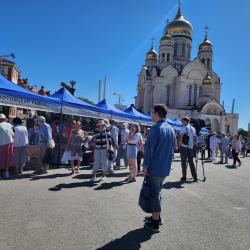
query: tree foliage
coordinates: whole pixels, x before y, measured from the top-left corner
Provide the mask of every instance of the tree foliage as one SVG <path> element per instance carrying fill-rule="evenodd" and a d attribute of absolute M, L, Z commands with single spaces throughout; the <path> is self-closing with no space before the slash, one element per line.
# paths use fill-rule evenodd
<path fill-rule="evenodd" d="M 80 98 L 80 100 L 90 104 L 93 105 L 94 105 L 96 104 L 92 101 L 86 98 L 82 97 L 78 97 L 79 100 Z"/>
<path fill-rule="evenodd" d="M 239 128 L 238 130 L 238 134 L 244 137 L 248 137 L 248 131 L 244 130 L 243 128 Z"/>

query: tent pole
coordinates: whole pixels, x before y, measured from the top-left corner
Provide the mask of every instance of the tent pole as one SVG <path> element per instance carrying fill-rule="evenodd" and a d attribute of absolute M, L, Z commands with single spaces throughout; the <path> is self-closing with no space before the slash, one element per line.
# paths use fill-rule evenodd
<path fill-rule="evenodd" d="M 62 145 L 63 129 L 63 103 L 61 103 L 60 119 L 59 135 L 58 142 L 58 149 L 57 162 L 57 166 L 59 169 L 61 162 L 60 163 L 61 158 L 61 151 Z"/>

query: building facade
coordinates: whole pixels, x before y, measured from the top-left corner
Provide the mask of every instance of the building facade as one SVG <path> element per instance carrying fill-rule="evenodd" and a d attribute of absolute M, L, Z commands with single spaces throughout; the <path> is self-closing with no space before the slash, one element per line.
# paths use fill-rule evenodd
<path fill-rule="evenodd" d="M 158 53 L 154 50 L 153 45 L 147 54 L 145 62 L 138 77 L 138 81 L 136 101 L 136 108 L 140 110 L 146 114 L 151 111 L 151 107 L 158 103 L 165 103 L 168 107 L 168 117 L 181 119 L 180 118 L 186 116 L 197 119 L 199 118 L 205 120 L 208 129 L 218 132 L 224 132 L 232 134 L 237 134 L 239 114 L 227 113 L 224 108 L 220 103 L 221 91 L 221 81 L 219 77 L 213 70 L 213 45 L 208 38 L 208 27 L 206 30 L 204 41 L 200 44 L 197 57 L 191 60 L 192 44 L 192 24 L 184 18 L 182 14 L 181 5 L 179 4 L 178 12 L 174 20 L 168 23 L 164 31 L 164 34 L 160 41 Z"/>

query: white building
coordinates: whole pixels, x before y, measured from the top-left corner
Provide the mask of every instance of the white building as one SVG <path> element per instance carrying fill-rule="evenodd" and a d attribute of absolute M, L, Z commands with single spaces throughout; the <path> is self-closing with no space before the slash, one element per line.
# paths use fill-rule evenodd
<path fill-rule="evenodd" d="M 181 12 L 181 7 L 179 3 L 178 13 L 172 22 L 168 23 L 164 31 L 164 34 L 160 41 L 159 49 L 157 53 L 152 46 L 146 57 L 145 65 L 143 65 L 139 75 L 136 102 L 136 108 L 146 113 L 150 112 L 152 106 L 158 103 L 165 103 L 168 107 L 168 117 L 181 119 L 179 118 L 186 116 L 205 120 L 207 127 L 214 131 L 218 132 L 237 133 L 239 114 L 226 113 L 224 107 L 220 104 L 221 88 L 221 82 L 219 77 L 213 70 L 213 45 L 208 39 L 207 27 L 204 41 L 200 44 L 198 54 L 195 59 L 191 60 L 192 42 L 192 26 L 190 22 L 185 20 Z"/>

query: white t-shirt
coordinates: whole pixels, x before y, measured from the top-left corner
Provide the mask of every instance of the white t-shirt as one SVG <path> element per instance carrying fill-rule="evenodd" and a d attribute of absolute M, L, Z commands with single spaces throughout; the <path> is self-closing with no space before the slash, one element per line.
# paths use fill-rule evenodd
<path fill-rule="evenodd" d="M 196 137 L 196 132 L 194 128 L 195 127 L 193 127 L 188 124 L 187 126 L 183 126 L 182 130 L 181 131 L 181 135 L 187 134 L 189 136 L 189 140 L 188 145 L 184 145 L 184 144 L 181 146 L 186 147 L 192 149 L 193 149 L 194 145 L 194 137 Z"/>
<path fill-rule="evenodd" d="M 142 140 L 142 135 L 139 133 L 135 133 L 137 134 L 129 135 L 129 137 L 128 144 L 132 144 L 137 145 L 140 140 Z"/>
<path fill-rule="evenodd" d="M 14 147 L 18 147 L 25 146 L 29 144 L 28 137 L 28 132 L 26 127 L 22 126 L 18 126 L 14 127 L 14 140 L 13 145 Z"/>

